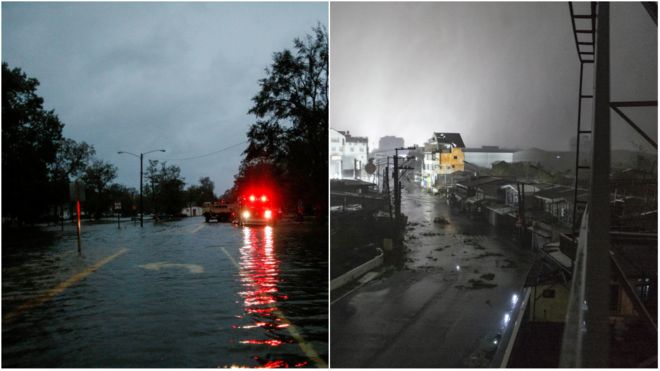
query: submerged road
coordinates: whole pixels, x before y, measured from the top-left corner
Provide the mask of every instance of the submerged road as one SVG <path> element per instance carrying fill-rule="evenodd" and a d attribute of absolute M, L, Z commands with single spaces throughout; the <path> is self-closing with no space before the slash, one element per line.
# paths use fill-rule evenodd
<path fill-rule="evenodd" d="M 444 198 L 411 190 L 403 192 L 402 210 L 409 218 L 405 244 L 406 248 L 405 261 L 400 268 L 387 270 L 381 278 L 361 287 L 332 305 L 331 362 L 332 367 L 500 367 L 491 363 L 499 345 L 500 336 L 513 324 L 513 311 L 520 302 L 521 290 L 526 276 L 533 261 L 533 253 L 522 249 L 507 238 L 499 236 L 486 222 L 469 220 L 464 216 L 451 212 Z M 450 222 L 446 225 L 433 222 L 440 216 Z"/>
<path fill-rule="evenodd" d="M 283 223 L 274 227 L 238 227 L 222 223 L 204 223 L 202 218 L 188 218 L 181 221 L 145 224 L 143 229 L 129 222 L 118 231 L 116 224 L 83 224 L 83 256 L 77 255 L 75 231 L 68 226 L 65 232 L 56 231 L 47 239 L 26 239 L 31 245 L 3 249 L 2 281 L 3 335 L 2 364 L 6 367 L 205 367 L 257 366 L 274 367 L 326 367 L 328 354 L 327 263 L 327 228 Z"/>

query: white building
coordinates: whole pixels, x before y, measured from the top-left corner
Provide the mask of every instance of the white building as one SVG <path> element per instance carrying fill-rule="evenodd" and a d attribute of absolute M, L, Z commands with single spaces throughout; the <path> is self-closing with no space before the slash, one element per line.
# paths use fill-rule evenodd
<path fill-rule="evenodd" d="M 436 180 L 439 170 L 440 166 L 439 159 L 439 154 L 436 149 L 436 145 L 431 143 L 425 143 L 424 148 L 424 154 L 422 166 L 421 179 L 421 186 L 426 189 L 430 189 L 436 184 Z"/>
<path fill-rule="evenodd" d="M 336 179 L 359 179 L 367 175 L 364 171 L 364 167 L 368 162 L 368 138 L 351 136 L 349 131 L 338 131 L 330 128 L 330 177 Z"/>
<path fill-rule="evenodd" d="M 396 148 L 400 148 L 404 147 L 404 139 L 400 137 L 390 136 L 384 136 L 386 137 L 381 137 L 379 140 L 379 148 L 377 148 L 381 151 L 393 150 Z"/>
<path fill-rule="evenodd" d="M 198 206 L 188 206 L 190 207 L 186 207 L 181 210 L 181 214 L 185 215 L 186 216 L 201 216 L 203 213 L 203 208 Z"/>
<path fill-rule="evenodd" d="M 491 168 L 493 163 L 501 161 L 512 163 L 514 160 L 514 153 L 519 150 L 511 149 L 505 149 L 498 146 L 483 146 L 480 148 L 468 148 L 464 149 L 464 160 L 469 163 L 485 168 Z"/>
<path fill-rule="evenodd" d="M 336 130 L 330 128 L 330 163 L 329 169 L 330 173 L 329 175 L 331 179 L 342 179 L 342 159 L 344 152 L 344 148 L 346 139 L 344 135 Z"/>

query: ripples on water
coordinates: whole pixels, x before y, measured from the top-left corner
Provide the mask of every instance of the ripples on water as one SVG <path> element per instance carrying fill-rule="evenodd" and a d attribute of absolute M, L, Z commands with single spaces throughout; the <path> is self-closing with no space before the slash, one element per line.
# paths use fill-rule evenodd
<path fill-rule="evenodd" d="M 200 228 L 199 222 L 183 221 L 143 229 L 127 227 L 118 232 L 110 225 L 87 227 L 83 258 L 75 253 L 75 235 L 67 235 L 47 246 L 17 252 L 15 257 L 3 258 L 3 315 L 27 300 L 39 295 L 115 251 L 119 245 L 129 247 L 129 252 L 38 308 L 28 312 L 12 323 L 3 323 L 3 365 L 13 367 L 309 367 L 317 366 L 299 345 L 301 338 L 327 360 L 327 230 L 312 231 L 291 229 L 284 231 L 278 227 L 238 228 L 220 224 L 210 224 Z M 233 258 L 234 263 L 218 249 L 223 246 Z"/>
<path fill-rule="evenodd" d="M 241 339 L 239 343 L 248 346 L 258 345 L 270 347 L 272 351 L 265 357 L 255 356 L 254 360 L 262 367 L 301 367 L 318 365 L 311 362 L 309 358 L 294 354 L 299 352 L 300 343 L 309 341 L 299 335 L 299 330 L 286 316 L 281 309 L 290 298 L 282 289 L 284 279 L 282 277 L 281 259 L 275 249 L 275 229 L 271 227 L 262 228 L 242 228 L 243 244 L 240 249 L 239 274 L 242 290 L 238 294 L 242 298 L 243 312 L 236 317 L 240 319 L 240 324 L 234 325 L 235 329 L 239 330 Z M 290 252 L 283 248 L 279 248 L 279 254 Z M 304 269 L 298 269 L 293 274 L 303 273 Z M 305 296 L 297 299 L 306 300 Z M 295 310 L 291 315 L 296 315 Z"/>

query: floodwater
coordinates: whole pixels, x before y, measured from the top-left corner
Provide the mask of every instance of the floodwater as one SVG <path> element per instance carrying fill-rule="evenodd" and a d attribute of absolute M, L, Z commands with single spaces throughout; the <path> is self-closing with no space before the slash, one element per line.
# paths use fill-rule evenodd
<path fill-rule="evenodd" d="M 500 235 L 485 222 L 471 219 L 451 211 L 443 197 L 409 189 L 402 194 L 402 212 L 408 216 L 403 262 L 397 269 L 386 270 L 381 278 L 370 282 L 332 305 L 332 366 L 337 367 L 436 367 L 444 368 L 471 367 L 499 367 L 497 360 L 502 339 L 507 335 L 515 319 L 516 310 L 520 304 L 523 284 L 533 260 L 533 254 L 514 243 L 508 237 Z M 435 223 L 436 217 L 447 220 L 448 224 Z"/>
<path fill-rule="evenodd" d="M 327 269 L 327 228 L 283 223 L 274 227 L 238 227 L 222 223 L 203 223 L 203 218 L 190 218 L 179 221 L 163 223 L 146 222 L 143 229 L 131 222 L 123 223 L 119 230 L 116 224 L 83 224 L 82 257 L 77 254 L 75 230 L 68 226 L 64 232 L 55 232 L 54 240 L 16 249 L 3 249 L 2 283 L 3 335 L 2 361 L 4 367 L 306 367 L 324 366 L 328 356 Z"/>

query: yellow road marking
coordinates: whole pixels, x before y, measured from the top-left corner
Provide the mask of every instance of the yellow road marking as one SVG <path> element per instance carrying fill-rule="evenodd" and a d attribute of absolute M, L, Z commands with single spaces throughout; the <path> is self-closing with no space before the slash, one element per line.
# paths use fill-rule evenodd
<path fill-rule="evenodd" d="M 315 363 L 318 368 L 328 368 L 327 363 L 320 357 L 311 344 L 306 342 L 294 324 L 289 321 L 279 309 L 278 310 L 273 302 L 268 305 L 276 309 L 273 312 L 283 323 L 288 325 L 286 328 L 291 336 L 295 339 L 297 343 L 306 356 Z M 230 260 L 236 268 L 240 270 L 240 266 L 234 258 L 229 253 L 222 245 L 221 248 L 224 253 Z"/>
<path fill-rule="evenodd" d="M 190 232 L 192 234 L 196 233 L 200 230 L 205 227 L 206 223 L 202 223 Z"/>
<path fill-rule="evenodd" d="M 17 318 L 27 311 L 40 306 L 61 293 L 69 287 L 81 281 L 94 272 L 106 264 L 128 251 L 125 247 L 114 254 L 98 261 L 81 272 L 78 273 L 44 293 L 36 298 L 28 300 L 17 308 L 3 317 L 3 321 L 9 321 Z"/>

